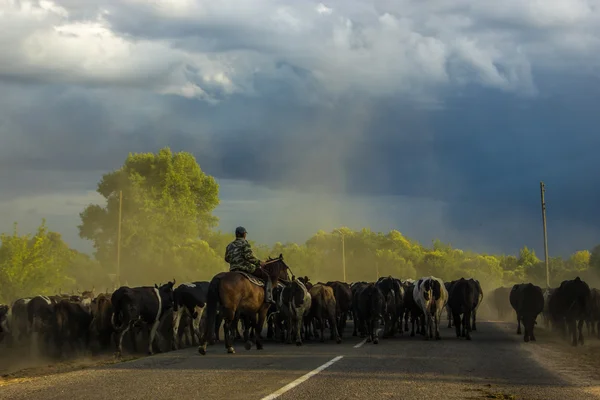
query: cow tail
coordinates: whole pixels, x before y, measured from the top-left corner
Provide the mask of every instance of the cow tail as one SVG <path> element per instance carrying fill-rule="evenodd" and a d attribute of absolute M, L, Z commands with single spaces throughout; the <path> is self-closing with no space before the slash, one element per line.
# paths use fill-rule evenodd
<path fill-rule="evenodd" d="M 221 277 L 214 277 L 211 281 L 207 293 L 207 300 L 206 311 L 207 317 L 205 322 L 204 331 L 204 341 L 212 341 L 215 329 L 215 323 L 218 304 L 220 303 L 220 287 Z"/>

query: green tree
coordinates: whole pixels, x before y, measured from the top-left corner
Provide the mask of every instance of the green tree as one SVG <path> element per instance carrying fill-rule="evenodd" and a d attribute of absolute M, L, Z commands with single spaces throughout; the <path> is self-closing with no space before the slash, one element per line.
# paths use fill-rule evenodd
<path fill-rule="evenodd" d="M 72 258 L 72 252 L 62 240 L 60 234 L 48 231 L 44 219 L 34 235 L 29 234 L 23 235 L 18 234 L 18 224 L 14 224 L 13 234 L 0 234 L 0 287 L 2 291 L 0 297 L 2 301 L 10 301 L 23 296 L 53 294 L 57 288 L 64 284 L 73 283 L 65 275 L 65 270 Z"/>
<path fill-rule="evenodd" d="M 119 191 L 123 192 L 121 254 L 123 280 L 138 281 L 152 279 L 168 279 L 176 246 L 210 235 L 210 229 L 216 225 L 218 219 L 211 213 L 219 203 L 218 186 L 214 178 L 203 172 L 192 154 L 186 152 L 172 153 L 169 148 L 163 148 L 157 153 L 130 153 L 121 169 L 104 175 L 98 185 L 97 191 L 106 199 L 106 206 L 90 205 L 80 214 L 82 223 L 79 227 L 80 237 L 93 241 L 96 257 L 107 269 L 113 269 L 116 261 L 119 201 Z"/>

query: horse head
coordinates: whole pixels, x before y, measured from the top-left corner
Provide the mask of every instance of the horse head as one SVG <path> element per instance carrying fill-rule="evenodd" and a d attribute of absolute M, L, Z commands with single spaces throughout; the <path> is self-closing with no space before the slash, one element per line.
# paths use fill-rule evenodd
<path fill-rule="evenodd" d="M 281 253 L 279 257 L 273 258 L 269 257 L 265 264 L 265 269 L 268 274 L 273 281 L 276 282 L 280 280 L 283 281 L 290 281 L 289 274 L 290 269 L 284 261 Z"/>

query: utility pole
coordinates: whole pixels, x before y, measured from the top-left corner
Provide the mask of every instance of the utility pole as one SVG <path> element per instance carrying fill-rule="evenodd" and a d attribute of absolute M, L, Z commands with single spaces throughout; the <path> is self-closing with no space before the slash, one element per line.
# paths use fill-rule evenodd
<path fill-rule="evenodd" d="M 342 241 L 342 258 L 343 278 L 343 282 L 346 282 L 346 271 L 345 252 L 345 235 L 338 229 L 336 229 L 337 232 L 340 233 Z"/>
<path fill-rule="evenodd" d="M 540 185 L 541 200 L 542 218 L 543 224 L 544 246 L 545 261 L 546 275 L 546 287 L 549 288 L 550 286 L 549 262 L 548 256 L 547 239 L 547 232 L 546 215 L 545 192 L 545 185 L 541 180 Z"/>
<path fill-rule="evenodd" d="M 120 190 L 119 193 L 119 205 L 118 222 L 118 226 L 117 249 L 117 274 L 116 279 L 117 287 L 120 287 L 120 278 L 121 274 L 120 267 L 120 254 L 121 234 L 121 230 L 122 208 L 122 190 Z"/>

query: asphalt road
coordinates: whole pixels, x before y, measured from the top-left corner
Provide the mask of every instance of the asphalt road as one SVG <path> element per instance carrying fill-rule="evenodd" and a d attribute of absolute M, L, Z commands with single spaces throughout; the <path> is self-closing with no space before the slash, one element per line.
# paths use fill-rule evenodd
<path fill-rule="evenodd" d="M 254 400 L 275 398 L 273 394 L 310 372 L 335 359 L 332 364 L 280 395 L 279 399 L 424 399 L 429 398 L 452 399 L 512 398 L 533 399 L 587 399 L 600 397 L 600 381 L 573 357 L 568 347 L 550 350 L 538 336 L 538 342 L 526 344 L 514 332 L 514 324 L 478 322 L 479 331 L 474 332 L 472 342 L 456 339 L 453 330 L 443 327 L 441 341 L 426 341 L 419 337 L 411 338 L 407 336 L 381 340 L 378 345 L 366 343 L 359 347 L 362 339 L 348 336 L 340 346 L 331 341 L 310 343 L 300 347 L 265 341 L 265 349 L 246 351 L 240 343 L 236 347 L 237 354 L 228 356 L 222 343 L 208 347 L 208 355 L 200 356 L 194 347 L 104 367 L 98 367 L 42 377 L 0 387 L 0 398 L 16 400 L 113 399 L 203 399 Z"/>

